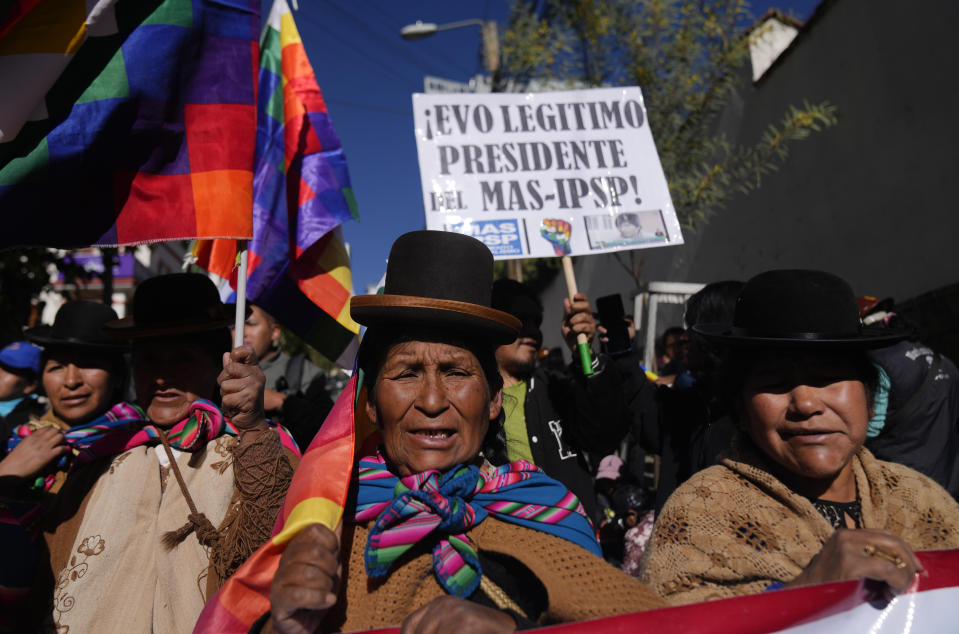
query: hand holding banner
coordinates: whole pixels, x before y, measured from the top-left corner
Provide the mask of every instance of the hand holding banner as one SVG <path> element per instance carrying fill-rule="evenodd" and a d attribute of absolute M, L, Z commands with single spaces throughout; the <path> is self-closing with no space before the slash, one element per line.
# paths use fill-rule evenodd
<path fill-rule="evenodd" d="M 611 634 L 625 632 L 656 632 L 660 634 L 695 632 L 703 634 L 765 634 L 771 632 L 788 632 L 792 634 L 831 634 L 838 632 L 853 634 L 881 633 L 896 634 L 936 634 L 953 630 L 959 616 L 959 550 L 917 552 L 926 572 L 918 578 L 914 592 L 898 596 L 891 601 L 873 601 L 868 582 L 863 580 L 846 581 L 772 592 L 610 617 L 583 622 L 561 624 L 543 628 L 537 631 L 559 634 Z M 399 628 L 386 628 L 375 631 L 379 634 L 399 632 Z"/>

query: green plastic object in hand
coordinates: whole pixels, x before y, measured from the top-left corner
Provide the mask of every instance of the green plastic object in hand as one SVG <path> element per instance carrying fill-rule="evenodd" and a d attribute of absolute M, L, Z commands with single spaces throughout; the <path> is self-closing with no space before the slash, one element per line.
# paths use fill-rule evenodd
<path fill-rule="evenodd" d="M 584 376 L 590 376 L 594 374 L 589 343 L 587 342 L 579 342 L 577 345 Z"/>

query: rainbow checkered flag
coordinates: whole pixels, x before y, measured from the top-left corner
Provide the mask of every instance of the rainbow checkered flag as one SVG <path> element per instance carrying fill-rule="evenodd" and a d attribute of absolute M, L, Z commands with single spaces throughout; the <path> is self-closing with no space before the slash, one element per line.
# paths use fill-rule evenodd
<path fill-rule="evenodd" d="M 254 187 L 253 238 L 249 245 L 248 298 L 341 368 L 351 369 L 358 344 L 359 325 L 349 316 L 349 299 L 353 291 L 350 266 L 340 227 L 341 223 L 358 217 L 344 154 L 286 0 L 275 1 L 261 39 L 257 137 Z M 198 242 L 194 247 L 195 264 L 222 279 L 221 292 L 228 301 L 236 289 L 235 241 Z"/>
<path fill-rule="evenodd" d="M 259 0 L 12 0 L 0 8 L 0 210 L 4 223 L 0 246 L 31 245 L 62 247 L 131 244 L 203 237 L 249 238 L 252 234 L 253 160 L 256 134 L 255 71 L 258 52 Z"/>

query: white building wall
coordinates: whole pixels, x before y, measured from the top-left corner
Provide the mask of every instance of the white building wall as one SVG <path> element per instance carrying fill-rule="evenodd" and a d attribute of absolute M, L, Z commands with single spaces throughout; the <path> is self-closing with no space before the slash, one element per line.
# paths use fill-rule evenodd
<path fill-rule="evenodd" d="M 752 78 L 754 82 L 758 81 L 780 55 L 791 43 L 798 33 L 798 29 L 794 26 L 782 22 L 776 16 L 771 16 L 759 26 L 753 30 L 749 37 L 749 48 L 752 67 Z"/>

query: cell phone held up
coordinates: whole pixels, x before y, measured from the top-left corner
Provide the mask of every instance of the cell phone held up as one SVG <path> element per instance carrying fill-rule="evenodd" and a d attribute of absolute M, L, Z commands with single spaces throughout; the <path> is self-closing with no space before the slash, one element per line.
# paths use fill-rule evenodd
<path fill-rule="evenodd" d="M 620 294 L 613 294 L 597 298 L 596 305 L 600 324 L 606 329 L 608 341 L 602 344 L 602 351 L 613 356 L 627 353 L 631 350 L 632 344 L 628 329 L 628 325 L 625 319 L 625 312 Z"/>

